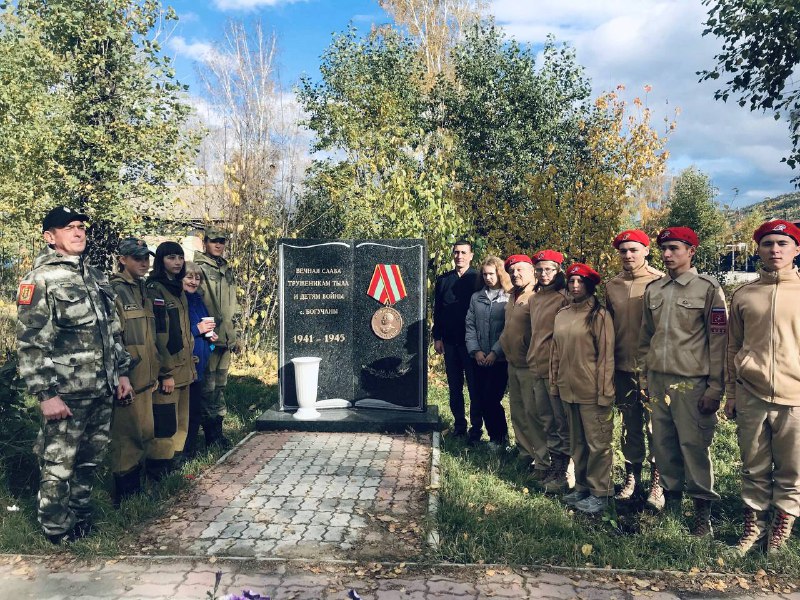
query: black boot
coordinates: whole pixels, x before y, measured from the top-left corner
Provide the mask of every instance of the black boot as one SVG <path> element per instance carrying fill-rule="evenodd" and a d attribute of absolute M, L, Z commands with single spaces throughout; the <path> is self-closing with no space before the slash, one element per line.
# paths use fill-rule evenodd
<path fill-rule="evenodd" d="M 197 437 L 199 433 L 200 425 L 200 420 L 194 420 L 190 418 L 188 426 L 187 436 L 183 452 L 184 457 L 184 461 L 190 460 L 194 458 L 197 452 Z"/>
<path fill-rule="evenodd" d="M 119 508 L 123 500 L 141 491 L 141 467 L 137 466 L 129 472 L 122 474 L 114 474 L 115 487 L 114 488 L 113 502 L 114 508 Z"/>
<path fill-rule="evenodd" d="M 159 482 L 167 475 L 168 475 L 171 469 L 171 459 L 146 459 L 145 466 L 146 475 L 152 482 Z"/>
<path fill-rule="evenodd" d="M 217 445 L 224 450 L 228 450 L 232 445 L 230 441 L 223 434 L 223 416 L 217 416 L 204 421 L 204 427 L 206 438 L 206 446 Z"/>

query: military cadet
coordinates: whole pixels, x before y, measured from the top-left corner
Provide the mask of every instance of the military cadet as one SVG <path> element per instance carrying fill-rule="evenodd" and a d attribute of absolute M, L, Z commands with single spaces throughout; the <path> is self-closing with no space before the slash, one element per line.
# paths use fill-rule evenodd
<path fill-rule="evenodd" d="M 712 502 L 720 497 L 713 489 L 714 479 L 710 451 L 718 410 L 724 387 L 724 368 L 727 326 L 727 311 L 722 288 L 714 277 L 699 273 L 690 265 L 699 241 L 694 231 L 686 227 L 669 227 L 660 232 L 657 239 L 669 275 L 649 283 L 645 291 L 642 327 L 639 346 L 639 360 L 646 375 L 642 383 L 651 400 L 653 437 L 653 449 L 666 501 L 672 511 L 679 512 L 684 488 L 694 502 L 694 518 L 691 531 L 695 536 L 713 535 L 710 519 Z"/>
<path fill-rule="evenodd" d="M 512 255 L 506 259 L 504 266 L 510 277 L 513 288 L 506 309 L 505 325 L 500 338 L 500 342 L 508 364 L 510 413 L 519 458 L 529 466 L 533 466 L 532 480 L 540 484 L 550 472 L 550 459 L 544 427 L 537 413 L 534 392 L 534 376 L 528 366 L 527 357 L 531 340 L 531 325 L 529 299 L 534 295 L 535 275 L 531 258 L 525 255 Z"/>
<path fill-rule="evenodd" d="M 208 228 L 204 233 L 203 252 L 194 254 L 194 261 L 200 268 L 203 274 L 201 286 L 205 303 L 211 316 L 215 318 L 217 338 L 203 377 L 201 417 L 207 446 L 218 444 L 226 448 L 231 445 L 223 433 L 223 422 L 226 411 L 224 392 L 227 382 L 231 359 L 231 352 L 238 348 L 237 333 L 234 318 L 239 312 L 234 274 L 227 260 L 223 257 L 229 236 L 224 230 L 217 228 Z"/>
<path fill-rule="evenodd" d="M 792 262 L 800 253 L 800 229 L 788 221 L 772 220 L 755 230 L 754 237 L 762 263 L 758 279 L 737 289 L 732 296 L 728 339 L 726 377 L 726 415 L 737 420 L 737 436 L 742 459 L 742 497 L 744 505 L 744 530 L 736 548 L 741 555 L 765 543 L 769 553 L 776 553 L 783 548 L 791 533 L 793 523 L 800 513 L 800 326 L 800 274 Z"/>
<path fill-rule="evenodd" d="M 179 466 L 187 436 L 190 404 L 189 387 L 196 377 L 193 355 L 193 340 L 187 302 L 182 283 L 185 272 L 184 251 L 178 243 L 167 241 L 157 247 L 153 270 L 147 281 L 147 293 L 152 302 L 156 328 L 156 343 L 159 354 L 159 387 L 153 396 L 154 436 L 146 463 L 147 475 L 156 480 L 160 479 L 174 466 Z"/>
<path fill-rule="evenodd" d="M 469 436 L 469 441 L 477 442 L 482 438 L 483 420 L 478 402 L 470 405 L 470 428 L 468 433 L 465 411 L 465 400 L 463 390 L 465 379 L 470 396 L 475 396 L 474 367 L 468 352 L 466 342 L 466 320 L 471 298 L 477 287 L 479 279 L 478 273 L 471 265 L 473 252 L 471 244 L 465 240 L 459 240 L 454 243 L 452 250 L 453 263 L 455 268 L 436 277 L 434 296 L 432 337 L 434 341 L 434 349 L 437 354 L 444 355 L 445 368 L 449 392 L 449 406 L 454 419 L 454 436 Z"/>
<path fill-rule="evenodd" d="M 575 490 L 563 497 L 564 502 L 585 513 L 597 514 L 607 507 L 614 488 L 611 480 L 613 420 L 612 407 L 614 396 L 614 330 L 611 317 L 595 296 L 595 291 L 602 278 L 594 269 L 584 263 L 575 263 L 566 270 L 570 304 L 559 310 L 555 318 L 550 363 L 550 396 L 564 402 L 569 423 L 570 439 L 570 452 L 575 465 Z"/>
<path fill-rule="evenodd" d="M 120 241 L 118 248 L 118 257 L 120 272 L 111 277 L 111 284 L 116 294 L 116 308 L 122 327 L 123 342 L 132 359 L 129 378 L 134 392 L 133 398 L 118 400 L 113 412 L 110 455 L 115 483 L 114 503 L 117 507 L 123 499 L 140 491 L 141 479 L 141 469 L 153 438 L 153 392 L 158 381 L 159 359 L 155 338 L 155 323 L 151 300 L 146 296 L 144 278 L 150 267 L 151 253 L 143 239 L 127 238 Z"/>
<path fill-rule="evenodd" d="M 622 264 L 622 271 L 606 283 L 606 305 L 613 318 L 615 333 L 615 381 L 616 405 L 622 417 L 621 449 L 625 460 L 626 479 L 616 497 L 619 501 L 642 497 L 641 474 L 643 464 L 646 458 L 651 466 L 650 489 L 646 504 L 657 507 L 663 503 L 663 491 L 659 482 L 659 473 L 653 460 L 651 427 L 649 415 L 649 407 L 645 406 L 638 375 L 637 355 L 642 316 L 644 289 L 651 282 L 665 275 L 648 264 L 650 239 L 644 231 L 634 229 L 624 231 L 617 235 L 612 244 L 618 253 Z M 647 449 L 644 443 L 647 437 Z"/>
<path fill-rule="evenodd" d="M 130 357 L 122 345 L 120 324 L 114 306 L 114 294 L 104 275 L 85 260 L 87 216 L 59 206 L 49 212 L 43 220 L 43 236 L 48 246 L 36 257 L 33 270 L 23 278 L 18 294 L 17 343 L 20 375 L 30 393 L 39 400 L 43 419 L 34 450 L 40 460 L 40 484 L 38 496 L 38 519 L 48 539 L 54 543 L 83 537 L 91 531 L 90 498 L 96 466 L 102 462 L 108 445 L 114 399 L 127 398 L 132 392 L 128 376 Z"/>
<path fill-rule="evenodd" d="M 526 360 L 532 373 L 535 409 L 543 429 L 539 434 L 547 439 L 546 450 L 549 454 L 551 469 L 542 482 L 545 492 L 562 493 L 568 488 L 567 473 L 570 461 L 570 446 L 569 427 L 563 403 L 550 397 L 550 360 L 553 330 L 556 313 L 569 304 L 566 291 L 566 279 L 561 267 L 564 255 L 552 250 L 543 250 L 534 254 L 533 258 L 536 281 L 534 292 L 529 301 L 531 328 L 531 340 Z"/>

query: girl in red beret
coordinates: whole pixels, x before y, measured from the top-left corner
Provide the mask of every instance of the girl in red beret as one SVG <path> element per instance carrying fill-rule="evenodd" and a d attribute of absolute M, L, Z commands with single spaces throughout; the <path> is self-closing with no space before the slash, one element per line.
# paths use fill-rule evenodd
<path fill-rule="evenodd" d="M 536 449 L 536 461 L 541 464 L 549 464 L 549 469 L 540 483 L 547 493 L 564 493 L 567 489 L 567 471 L 570 460 L 570 449 L 569 428 L 562 400 L 550 396 L 550 358 L 554 323 L 557 312 L 569 304 L 566 289 L 566 277 L 562 270 L 563 256 L 558 252 L 551 250 L 543 250 L 533 254 L 534 268 L 537 282 L 534 287 L 535 294 L 529 300 L 531 331 L 531 340 L 527 355 L 527 362 L 533 378 L 536 419 L 547 442 L 545 447 Z"/>
<path fill-rule="evenodd" d="M 558 312 L 555 318 L 550 365 L 551 397 L 559 398 L 564 402 L 570 430 L 570 450 L 575 467 L 575 490 L 564 496 L 563 500 L 581 512 L 596 514 L 605 510 L 615 490 L 611 480 L 614 384 L 614 330 L 611 317 L 595 296 L 595 291 L 602 277 L 588 265 L 577 263 L 570 266 L 566 272 L 570 304 Z"/>

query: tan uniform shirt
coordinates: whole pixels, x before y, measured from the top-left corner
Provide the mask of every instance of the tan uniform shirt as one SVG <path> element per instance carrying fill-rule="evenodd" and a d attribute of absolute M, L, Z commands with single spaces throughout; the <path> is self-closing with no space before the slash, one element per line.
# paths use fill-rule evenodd
<path fill-rule="evenodd" d="M 531 338 L 531 332 L 529 300 L 534 293 L 533 289 L 534 285 L 532 281 L 521 293 L 512 292 L 506 306 L 506 314 L 504 330 L 499 339 L 508 363 L 517 368 L 527 368 L 527 354 Z"/>
<path fill-rule="evenodd" d="M 735 397 L 737 381 L 750 393 L 760 399 L 782 405 L 800 406 L 800 274 L 794 266 L 779 272 L 759 271 L 759 279 L 738 288 L 732 298 L 728 337 L 726 373 L 728 397 Z"/>
<path fill-rule="evenodd" d="M 708 389 L 705 395 L 710 398 L 721 399 L 724 387 L 724 371 L 727 325 L 727 310 L 722 288 L 714 277 L 698 273 L 695 267 L 675 278 L 666 276 L 649 284 L 645 290 L 643 317 L 639 348 L 639 359 L 643 369 L 643 388 L 646 384 L 647 370 L 684 377 L 708 377 Z"/>
<path fill-rule="evenodd" d="M 531 329 L 531 339 L 527 357 L 528 368 L 538 377 L 543 378 L 549 377 L 550 357 L 554 323 L 557 312 L 570 303 L 564 290 L 555 290 L 552 285 L 541 287 L 529 300 L 529 305 Z"/>
<path fill-rule="evenodd" d="M 642 323 L 643 299 L 646 286 L 651 282 L 665 276 L 662 272 L 652 267 L 646 261 L 640 268 L 633 271 L 624 270 L 606 283 L 606 305 L 613 318 L 615 333 L 615 365 L 617 370 L 632 373 L 637 370 L 637 356 Z"/>
<path fill-rule="evenodd" d="M 551 395 L 560 396 L 563 402 L 578 404 L 598 404 L 602 406 L 611 406 L 615 397 L 614 380 L 614 330 L 612 320 L 609 313 L 601 307 L 595 316 L 591 330 L 586 324 L 586 318 L 592 305 L 598 301 L 592 296 L 582 301 L 570 304 L 558 312 L 555 318 L 553 340 L 550 364 L 550 377 Z"/>

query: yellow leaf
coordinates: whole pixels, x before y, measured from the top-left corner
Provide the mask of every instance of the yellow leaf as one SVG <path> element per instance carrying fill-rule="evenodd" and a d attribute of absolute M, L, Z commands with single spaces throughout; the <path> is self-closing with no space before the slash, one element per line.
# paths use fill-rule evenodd
<path fill-rule="evenodd" d="M 591 554 L 593 550 L 593 546 L 590 544 L 585 544 L 581 547 L 581 551 L 583 555 L 588 557 Z"/>

